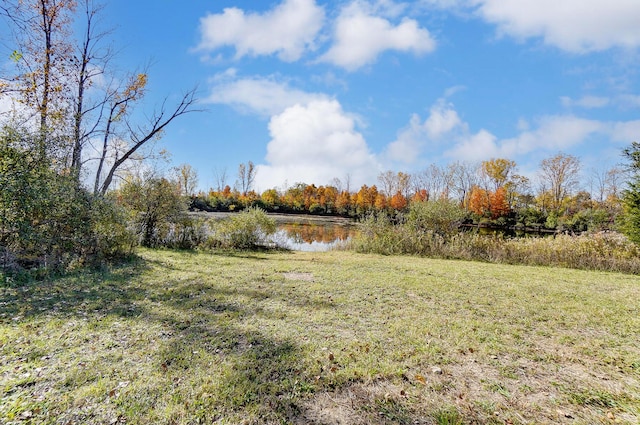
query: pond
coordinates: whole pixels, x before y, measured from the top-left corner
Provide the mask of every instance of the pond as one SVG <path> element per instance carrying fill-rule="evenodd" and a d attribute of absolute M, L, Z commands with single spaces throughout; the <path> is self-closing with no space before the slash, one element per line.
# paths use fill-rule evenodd
<path fill-rule="evenodd" d="M 297 251 L 326 251 L 354 237 L 358 231 L 354 221 L 350 219 L 341 217 L 302 215 L 278 214 L 269 213 L 268 215 L 276 222 L 277 228 L 276 234 L 273 238 L 278 245 Z M 222 212 L 195 212 L 191 215 L 208 220 L 220 220 L 231 216 L 236 213 Z"/>
<path fill-rule="evenodd" d="M 354 225 L 332 222 L 315 223 L 307 222 L 278 222 L 278 229 L 274 239 L 280 245 L 293 250 L 302 251 L 326 251 L 342 243 L 344 243 L 356 235 L 357 229 Z"/>

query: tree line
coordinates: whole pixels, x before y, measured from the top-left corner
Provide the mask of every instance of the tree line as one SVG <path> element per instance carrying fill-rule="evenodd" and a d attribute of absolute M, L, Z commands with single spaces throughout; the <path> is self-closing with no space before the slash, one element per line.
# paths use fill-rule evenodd
<path fill-rule="evenodd" d="M 212 188 L 207 192 L 184 192 L 192 197 L 191 208 L 212 211 L 235 211 L 256 205 L 270 212 L 294 213 L 362 217 L 372 213 L 385 212 L 393 215 L 406 212 L 412 203 L 434 200 L 444 200 L 454 203 L 467 212 L 469 222 L 491 225 L 521 225 L 532 227 L 578 231 L 614 228 L 621 218 L 624 202 L 624 188 L 630 177 L 629 170 L 617 166 L 603 171 L 592 171 L 586 180 L 582 178 L 583 170 L 579 158 L 565 153 L 558 153 L 541 161 L 535 181 L 519 173 L 516 162 L 508 159 L 496 158 L 474 164 L 457 162 L 444 166 L 432 164 L 416 174 L 388 171 L 379 174 L 377 184 L 363 185 L 357 190 L 349 190 L 348 185 L 335 178 L 330 185 L 298 183 L 284 189 L 271 188 L 260 193 L 252 189 L 255 176 L 246 177 L 246 170 L 256 169 L 251 162 L 240 166 L 236 183 L 233 187 L 218 179 L 218 188 Z M 192 189 L 196 187 L 197 175 L 193 175 Z M 183 164 L 182 168 L 192 170 L 190 166 Z M 241 181 L 250 183 L 240 185 Z"/>

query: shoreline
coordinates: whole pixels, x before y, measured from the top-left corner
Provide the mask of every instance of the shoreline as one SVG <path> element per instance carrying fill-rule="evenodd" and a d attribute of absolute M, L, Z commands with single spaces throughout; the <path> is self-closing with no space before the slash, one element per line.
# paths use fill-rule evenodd
<path fill-rule="evenodd" d="M 347 226 L 354 226 L 358 223 L 350 218 L 335 216 L 328 216 L 301 214 L 267 213 L 267 215 L 275 220 L 277 224 L 288 223 L 311 224 L 323 225 L 321 224 L 329 224 Z M 206 218 L 211 218 L 217 220 L 227 218 L 238 213 L 236 212 L 217 212 L 195 211 L 191 211 L 187 213 L 191 216 Z"/>

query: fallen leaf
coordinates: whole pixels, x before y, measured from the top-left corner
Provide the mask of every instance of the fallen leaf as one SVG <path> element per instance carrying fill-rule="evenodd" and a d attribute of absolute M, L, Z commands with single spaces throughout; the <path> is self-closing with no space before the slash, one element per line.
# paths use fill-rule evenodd
<path fill-rule="evenodd" d="M 417 374 L 415 375 L 415 379 L 419 382 L 424 385 L 426 385 L 427 382 L 425 377 L 421 375 Z"/>

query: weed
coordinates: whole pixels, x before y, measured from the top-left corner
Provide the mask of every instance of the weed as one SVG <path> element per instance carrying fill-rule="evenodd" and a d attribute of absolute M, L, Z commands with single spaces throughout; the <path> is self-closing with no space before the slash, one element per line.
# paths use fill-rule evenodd
<path fill-rule="evenodd" d="M 435 420 L 437 425 L 463 425 L 463 421 L 461 416 L 455 408 L 452 407 L 435 412 L 433 416 Z"/>

